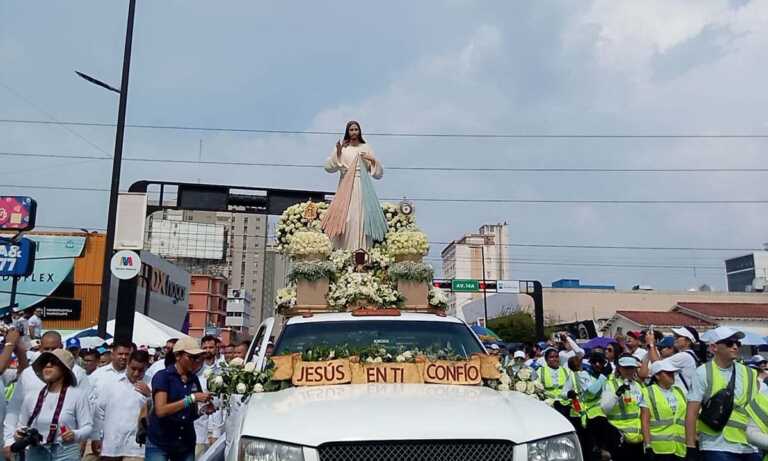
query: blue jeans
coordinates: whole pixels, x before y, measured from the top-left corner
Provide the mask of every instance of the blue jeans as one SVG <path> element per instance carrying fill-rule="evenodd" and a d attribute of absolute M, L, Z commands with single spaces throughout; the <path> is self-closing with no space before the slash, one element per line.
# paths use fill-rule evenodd
<path fill-rule="evenodd" d="M 195 445 L 191 446 L 189 451 L 184 453 L 170 453 L 155 445 L 148 439 L 145 446 L 145 461 L 194 461 L 195 457 Z"/>
<path fill-rule="evenodd" d="M 762 457 L 759 453 L 745 454 L 739 454 L 727 452 L 701 451 L 701 457 L 703 461 L 761 461 Z"/>
<path fill-rule="evenodd" d="M 26 461 L 80 461 L 80 445 L 77 443 L 69 443 L 67 444 L 56 444 L 50 445 L 29 447 L 25 454 Z"/>

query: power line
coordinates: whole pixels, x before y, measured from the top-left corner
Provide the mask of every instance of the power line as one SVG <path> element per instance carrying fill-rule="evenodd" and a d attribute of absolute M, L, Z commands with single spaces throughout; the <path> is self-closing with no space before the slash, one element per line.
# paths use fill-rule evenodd
<path fill-rule="evenodd" d="M 768 200 L 644 200 L 592 200 L 540 199 L 469 199 L 425 197 L 408 197 L 412 202 L 443 203 L 491 203 L 522 204 L 638 204 L 661 204 L 665 205 L 688 204 L 768 204 Z M 0 187 L 23 188 L 37 190 L 58 190 L 92 192 L 108 192 L 110 189 L 103 188 L 68 186 L 23 185 L 17 184 L 0 184 Z M 399 198 L 385 198 L 380 201 L 399 201 Z"/>
<path fill-rule="evenodd" d="M 768 134 L 731 133 L 717 134 L 689 133 L 612 134 L 602 133 L 446 133 L 373 131 L 366 132 L 365 136 L 423 138 L 458 138 L 481 139 L 761 139 L 768 138 Z M 128 128 L 207 132 L 230 132 L 264 134 L 340 136 L 344 132 L 329 130 L 299 130 L 248 128 L 147 124 L 125 124 Z M 43 120 L 21 119 L 0 119 L 0 123 L 36 125 L 49 125 L 54 124 L 74 126 L 99 127 L 115 128 L 113 123 L 70 121 L 59 121 L 55 122 Z"/>
<path fill-rule="evenodd" d="M 749 173 L 768 172 L 768 168 L 572 168 L 502 167 L 424 167 L 388 166 L 386 170 L 403 171 L 465 172 L 514 172 L 537 173 L 693 173 L 718 173 L 722 172 L 733 173 Z M 322 169 L 323 165 L 313 164 L 266 162 L 224 161 L 138 157 L 125 157 L 123 161 L 142 163 L 157 163 L 228 166 L 245 166 L 279 168 Z M 100 161 L 111 160 L 111 157 L 76 154 L 51 154 L 8 152 L 0 152 L 0 156 L 30 158 L 88 160 L 96 160 Z"/>

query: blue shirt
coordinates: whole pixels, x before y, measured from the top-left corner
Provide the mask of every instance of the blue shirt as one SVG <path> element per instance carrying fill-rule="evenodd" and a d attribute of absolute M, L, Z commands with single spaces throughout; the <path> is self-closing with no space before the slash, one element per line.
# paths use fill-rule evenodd
<path fill-rule="evenodd" d="M 154 410 L 150 414 L 148 423 L 148 439 L 157 447 L 169 453 L 186 453 L 195 451 L 196 438 L 193 421 L 199 417 L 196 403 L 179 412 L 165 417 L 158 417 Z M 161 391 L 167 393 L 167 403 L 174 403 L 182 400 L 187 396 L 202 390 L 198 377 L 194 374 L 189 377 L 187 383 L 183 382 L 175 366 L 173 365 L 156 373 L 152 380 L 153 399 L 155 394 Z"/>

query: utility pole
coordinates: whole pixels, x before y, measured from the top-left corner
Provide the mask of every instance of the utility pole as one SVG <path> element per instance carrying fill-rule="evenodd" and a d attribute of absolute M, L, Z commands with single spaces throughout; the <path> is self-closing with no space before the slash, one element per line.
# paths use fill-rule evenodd
<path fill-rule="evenodd" d="M 129 0 L 129 5 L 125 41 L 117 124 L 116 131 L 109 205 L 101 293 L 99 314 L 98 333 L 102 338 L 106 336 L 106 328 L 109 312 L 109 303 L 111 283 L 111 272 L 110 267 L 114 244 L 118 196 L 120 181 L 128 90 L 136 0 Z M 131 312 L 130 319 L 132 331 L 133 319 L 133 312 Z M 136 286 L 135 279 L 132 284 Z M 136 307 L 131 305 L 132 310 Z"/>
<path fill-rule="evenodd" d="M 483 243 L 481 247 L 481 256 L 482 264 L 481 262 L 482 270 L 483 295 L 484 311 L 484 319 L 485 327 L 488 328 L 488 322 L 487 299 L 486 281 L 485 260 L 484 253 L 485 241 L 485 237 L 483 237 Z"/>

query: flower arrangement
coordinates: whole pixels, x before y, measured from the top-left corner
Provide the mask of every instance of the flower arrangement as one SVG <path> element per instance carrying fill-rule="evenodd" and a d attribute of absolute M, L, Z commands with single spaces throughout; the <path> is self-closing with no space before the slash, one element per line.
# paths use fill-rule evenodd
<path fill-rule="evenodd" d="M 328 208 L 328 204 L 323 202 L 305 202 L 288 207 L 278 221 L 276 228 L 276 235 L 277 247 L 282 252 L 286 252 L 295 234 L 302 231 L 310 231 L 321 232 L 321 220 Z"/>
<path fill-rule="evenodd" d="M 245 402 L 253 394 L 267 391 L 276 390 L 276 384 L 272 382 L 273 364 L 268 365 L 264 371 L 256 371 L 256 364 L 252 362 L 245 363 L 242 359 L 236 358 L 227 364 L 223 364 L 217 372 L 209 368 L 202 374 L 206 380 L 209 391 L 221 400 L 226 409 L 230 405 L 231 397 L 237 395 L 241 396 L 241 402 Z"/>
<path fill-rule="evenodd" d="M 346 272 L 353 267 L 353 251 L 340 249 L 332 252 L 329 258 L 330 262 L 334 265 L 335 272 L 340 273 Z"/>
<path fill-rule="evenodd" d="M 289 256 L 293 258 L 298 258 L 310 256 L 315 256 L 325 258 L 330 255 L 332 248 L 331 241 L 324 233 L 315 231 L 301 231 L 294 234 L 287 249 Z"/>
<path fill-rule="evenodd" d="M 430 306 L 441 309 L 447 309 L 448 305 L 448 298 L 445 292 L 441 289 L 435 287 L 431 285 L 430 287 L 428 301 Z"/>
<path fill-rule="evenodd" d="M 366 301 L 377 306 L 396 306 L 402 303 L 403 299 L 401 295 L 389 285 L 380 281 L 373 274 L 366 272 L 348 272 L 342 274 L 335 283 L 331 284 L 327 300 L 330 307 L 340 310 L 344 310 L 349 306 L 358 301 Z"/>
<path fill-rule="evenodd" d="M 428 253 L 429 247 L 427 237 L 423 232 L 412 230 L 406 231 L 387 233 L 386 242 L 388 253 L 393 256 L 422 256 Z"/>
<path fill-rule="evenodd" d="M 275 305 L 279 308 L 291 308 L 296 305 L 297 294 L 295 286 L 289 284 L 289 286 L 278 290 L 275 299 Z"/>
<path fill-rule="evenodd" d="M 306 262 L 300 261 L 293 264 L 288 276 L 288 280 L 293 283 L 295 283 L 300 280 L 314 282 L 323 279 L 330 279 L 336 274 L 336 267 L 332 261 L 316 261 Z"/>
<path fill-rule="evenodd" d="M 411 230 L 415 229 L 415 220 L 413 214 L 407 215 L 402 213 L 399 206 L 397 204 L 387 203 L 383 203 L 382 207 L 388 226 L 389 232 L 398 232 L 406 230 Z"/>
<path fill-rule="evenodd" d="M 434 275 L 434 271 L 431 265 L 419 262 L 404 261 L 392 264 L 389 268 L 388 273 L 390 280 L 395 281 L 426 282 L 431 282 Z"/>
<path fill-rule="evenodd" d="M 512 373 L 511 379 L 507 373 L 503 373 L 502 377 L 506 376 L 510 380 L 508 384 L 509 388 L 516 391 L 544 401 L 546 398 L 543 385 L 538 381 L 533 379 L 534 373 L 530 367 L 526 366 L 523 366 L 516 370 L 510 369 Z"/>

